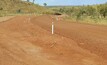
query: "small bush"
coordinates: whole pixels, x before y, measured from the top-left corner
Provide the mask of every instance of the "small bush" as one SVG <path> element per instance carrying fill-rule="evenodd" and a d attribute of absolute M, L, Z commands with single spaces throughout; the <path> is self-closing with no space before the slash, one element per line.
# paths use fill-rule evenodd
<path fill-rule="evenodd" d="M 16 11 L 18 12 L 16 13 L 21 13 L 21 9 L 20 9 Z"/>
<path fill-rule="evenodd" d="M 61 13 L 57 12 L 55 12 L 54 15 L 63 15 Z"/>
<path fill-rule="evenodd" d="M 0 9 L 1 10 L 3 10 L 2 6 Z"/>

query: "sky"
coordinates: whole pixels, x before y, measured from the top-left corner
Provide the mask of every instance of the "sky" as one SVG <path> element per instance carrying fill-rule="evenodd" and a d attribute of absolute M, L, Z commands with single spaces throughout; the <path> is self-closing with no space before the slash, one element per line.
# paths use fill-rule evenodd
<path fill-rule="evenodd" d="M 43 3 L 47 3 L 48 5 L 49 6 L 60 5 L 64 6 L 62 5 L 90 5 L 97 4 L 106 3 L 107 1 L 107 0 L 35 0 L 35 3 L 41 5 L 43 5 Z"/>

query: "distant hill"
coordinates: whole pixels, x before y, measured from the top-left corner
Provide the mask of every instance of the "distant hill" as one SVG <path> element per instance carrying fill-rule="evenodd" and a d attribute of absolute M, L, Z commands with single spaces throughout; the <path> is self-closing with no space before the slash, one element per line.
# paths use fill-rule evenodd
<path fill-rule="evenodd" d="M 36 4 L 34 4 L 30 2 L 23 1 L 19 0 L 0 0 L 0 14 L 4 14 L 13 13 L 40 13 L 44 11 L 45 9 L 45 8 Z"/>

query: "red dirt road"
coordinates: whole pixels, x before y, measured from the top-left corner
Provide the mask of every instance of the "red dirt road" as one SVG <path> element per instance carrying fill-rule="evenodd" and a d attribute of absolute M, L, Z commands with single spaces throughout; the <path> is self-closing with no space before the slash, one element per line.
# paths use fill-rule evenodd
<path fill-rule="evenodd" d="M 0 65 L 107 65 L 107 30 L 107 26 L 89 25 L 85 24 L 73 23 L 62 21 L 56 21 L 55 16 L 49 16 L 46 15 L 42 16 L 17 16 L 14 18 L 10 20 L 0 23 Z M 51 22 L 53 21 L 55 25 L 55 33 L 53 36 L 51 33 Z"/>

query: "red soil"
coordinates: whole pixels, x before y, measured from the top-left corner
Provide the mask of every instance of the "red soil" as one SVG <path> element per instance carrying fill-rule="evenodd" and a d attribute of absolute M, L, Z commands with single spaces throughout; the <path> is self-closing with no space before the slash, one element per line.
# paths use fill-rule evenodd
<path fill-rule="evenodd" d="M 43 16 L 18 16 L 10 20 L 0 23 L 0 65 L 107 65 L 107 30 L 107 26 L 89 25 L 85 24 L 73 23 L 62 21 L 57 21 L 55 16 L 49 16 L 45 15 Z M 55 33 L 53 36 L 51 33 L 51 23 L 54 22 L 55 24 Z"/>

